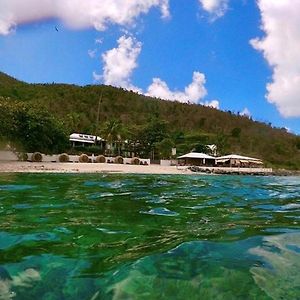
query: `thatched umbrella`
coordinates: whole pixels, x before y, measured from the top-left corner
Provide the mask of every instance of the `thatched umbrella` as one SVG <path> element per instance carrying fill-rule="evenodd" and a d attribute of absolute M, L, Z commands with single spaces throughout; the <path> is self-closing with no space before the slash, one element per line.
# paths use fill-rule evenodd
<path fill-rule="evenodd" d="M 32 154 L 31 159 L 33 162 L 41 162 L 43 158 L 41 153 L 40 152 L 36 152 Z"/>
<path fill-rule="evenodd" d="M 89 162 L 89 158 L 88 155 L 84 154 L 81 154 L 79 157 L 79 162 L 84 163 L 88 163 Z"/>
<path fill-rule="evenodd" d="M 69 155 L 67 153 L 64 153 L 60 154 L 58 160 L 59 158 L 59 162 L 69 162 Z"/>
<path fill-rule="evenodd" d="M 104 155 L 98 155 L 95 160 L 96 163 L 105 163 L 106 161 L 106 159 Z"/>
<path fill-rule="evenodd" d="M 124 162 L 124 160 L 122 156 L 117 156 L 116 158 L 115 156 L 114 162 L 119 164 L 123 164 Z"/>
<path fill-rule="evenodd" d="M 131 160 L 131 164 L 135 165 L 139 165 L 140 163 L 140 159 L 137 157 L 133 157 Z"/>

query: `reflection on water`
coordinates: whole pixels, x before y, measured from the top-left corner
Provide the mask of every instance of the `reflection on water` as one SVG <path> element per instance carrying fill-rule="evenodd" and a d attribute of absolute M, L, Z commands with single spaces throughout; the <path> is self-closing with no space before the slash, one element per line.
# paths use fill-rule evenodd
<path fill-rule="evenodd" d="M 271 236 L 263 238 L 263 245 L 250 249 L 251 253 L 261 257 L 265 261 L 265 265 L 259 267 L 253 266 L 250 270 L 258 286 L 263 290 L 273 299 L 300 299 L 300 234 L 298 233 L 278 235 L 279 236 Z"/>
<path fill-rule="evenodd" d="M 32 268 L 28 268 L 14 276 L 11 277 L 7 270 L 3 267 L 0 267 L 0 299 L 3 300 L 8 300 L 14 298 L 17 294 L 11 289 L 16 288 L 31 288 L 33 287 L 35 282 L 42 280 L 38 271 Z"/>
<path fill-rule="evenodd" d="M 0 175 L 0 299 L 93 299 L 300 299 L 300 182 L 299 178 L 218 176 L 96 175 L 15 174 L 11 175 Z"/>

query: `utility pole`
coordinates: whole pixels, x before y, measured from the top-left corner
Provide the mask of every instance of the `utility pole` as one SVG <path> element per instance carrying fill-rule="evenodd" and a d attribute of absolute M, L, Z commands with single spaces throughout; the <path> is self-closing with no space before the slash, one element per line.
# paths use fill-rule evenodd
<path fill-rule="evenodd" d="M 99 126 L 100 110 L 100 108 L 102 101 L 103 92 L 101 89 L 101 93 L 99 98 L 98 107 L 97 113 L 96 126 L 96 130 L 95 135 L 97 135 L 97 131 Z"/>
<path fill-rule="evenodd" d="M 100 113 L 100 109 L 102 101 L 103 92 L 101 89 L 101 93 L 99 99 L 98 105 L 97 116 L 95 130 L 95 145 L 97 142 L 97 130 L 99 126 Z"/>

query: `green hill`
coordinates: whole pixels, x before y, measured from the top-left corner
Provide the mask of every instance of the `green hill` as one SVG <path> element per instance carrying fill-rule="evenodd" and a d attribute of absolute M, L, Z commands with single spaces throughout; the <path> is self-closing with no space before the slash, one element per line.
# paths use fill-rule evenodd
<path fill-rule="evenodd" d="M 82 132 L 99 134 L 103 135 L 107 134 L 107 127 L 110 120 L 118 121 L 122 126 L 122 139 L 139 139 L 146 135 L 157 134 L 159 129 L 155 124 L 163 125 L 164 132 L 159 135 L 162 139 L 152 137 L 154 144 L 162 148 L 166 138 L 177 147 L 177 155 L 194 149 L 200 150 L 203 144 L 217 144 L 219 154 L 236 153 L 262 158 L 270 166 L 300 169 L 300 137 L 289 133 L 285 129 L 274 128 L 265 123 L 254 121 L 246 117 L 199 105 L 167 101 L 151 98 L 118 88 L 107 86 L 81 86 L 61 84 L 29 84 L 15 80 L 4 73 L 0 73 L 0 101 L 4 106 L 8 103 L 20 103 L 28 107 L 32 107 L 48 112 L 63 123 L 66 133 Z M 162 155 L 162 152 L 156 149 L 157 153 Z M 98 101 L 101 97 L 100 107 Z"/>

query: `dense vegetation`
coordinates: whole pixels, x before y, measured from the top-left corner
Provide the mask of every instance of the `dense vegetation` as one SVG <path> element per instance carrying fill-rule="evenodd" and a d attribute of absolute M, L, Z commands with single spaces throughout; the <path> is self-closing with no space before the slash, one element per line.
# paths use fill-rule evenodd
<path fill-rule="evenodd" d="M 8 141 L 20 150 L 32 152 L 37 151 L 49 153 L 58 153 L 64 150 L 68 144 L 68 140 L 66 132 L 62 122 L 56 119 L 53 115 L 41 108 L 28 103 L 18 102 L 10 100 L 1 99 L 0 104 L 0 113 L 1 117 L 0 122 L 0 139 L 2 136 L 2 142 Z"/>
<path fill-rule="evenodd" d="M 133 92 L 109 86 L 80 86 L 60 84 L 29 84 L 18 81 L 0 72 L 0 111 L 1 109 L 0 137 L 23 146 L 24 150 L 34 149 L 46 152 L 61 151 L 66 145 L 66 136 L 72 132 L 80 132 L 97 134 L 112 142 L 117 142 L 129 140 L 139 155 L 146 156 L 154 153 L 156 158 L 170 156 L 170 150 L 175 145 L 178 155 L 194 149 L 198 151 L 205 151 L 204 144 L 217 144 L 219 154 L 237 153 L 262 158 L 269 166 L 282 167 L 292 169 L 300 169 L 300 137 L 289 133 L 283 128 L 273 128 L 270 124 L 254 121 L 246 117 L 194 104 L 185 104 L 146 97 Z M 39 132 L 39 139 L 35 136 Z"/>

